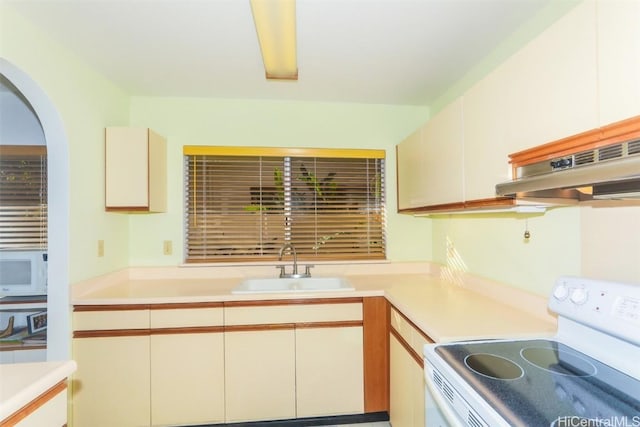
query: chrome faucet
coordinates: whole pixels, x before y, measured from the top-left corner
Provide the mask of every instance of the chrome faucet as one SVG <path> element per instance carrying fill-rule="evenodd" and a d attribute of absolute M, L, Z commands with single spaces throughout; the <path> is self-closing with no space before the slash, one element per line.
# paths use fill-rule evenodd
<path fill-rule="evenodd" d="M 293 255 L 293 269 L 292 274 L 285 274 L 285 265 L 277 266 L 277 268 L 280 268 L 280 278 L 302 278 L 311 276 L 310 271 L 311 265 L 305 266 L 305 274 L 298 274 L 297 255 L 295 248 L 291 243 L 286 243 L 279 249 L 279 261 L 281 261 L 285 250 L 289 249 Z"/>

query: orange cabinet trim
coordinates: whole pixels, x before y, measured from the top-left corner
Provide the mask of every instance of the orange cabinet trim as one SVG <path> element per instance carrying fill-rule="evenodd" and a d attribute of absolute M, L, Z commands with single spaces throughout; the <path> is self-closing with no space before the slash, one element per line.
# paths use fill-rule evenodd
<path fill-rule="evenodd" d="M 640 116 L 637 116 L 624 120 L 554 141 L 535 147 L 517 152 L 509 155 L 510 161 L 514 170 L 518 167 L 546 160 L 580 151 L 590 150 L 615 143 L 633 139 L 640 137 Z"/>
<path fill-rule="evenodd" d="M 26 418 L 67 388 L 67 381 L 65 378 L 32 401 L 0 422 L 0 427 L 5 427 L 14 426 Z"/>

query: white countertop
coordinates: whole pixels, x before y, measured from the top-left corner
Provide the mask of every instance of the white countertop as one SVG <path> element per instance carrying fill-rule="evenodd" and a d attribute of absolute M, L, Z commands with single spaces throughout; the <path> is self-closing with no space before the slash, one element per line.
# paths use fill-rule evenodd
<path fill-rule="evenodd" d="M 20 363 L 12 364 L 0 364 L 0 422 L 4 420 L 70 375 L 76 370 L 76 363 L 72 361 L 61 361 L 57 362 Z"/>
<path fill-rule="evenodd" d="M 373 266 L 370 274 L 343 274 L 355 290 L 345 291 L 238 294 L 230 293 L 244 277 L 172 277 L 181 271 L 164 270 L 160 274 L 152 269 L 131 274 L 121 273 L 92 282 L 77 291 L 72 299 L 74 305 L 146 304 L 202 302 L 217 302 L 251 300 L 298 299 L 384 296 L 399 310 L 436 342 L 490 338 L 524 338 L 553 335 L 557 328 L 556 319 L 547 312 L 545 298 L 507 286 L 488 282 L 469 276 L 464 287 L 440 278 L 432 271 L 396 272 L 375 271 Z"/>

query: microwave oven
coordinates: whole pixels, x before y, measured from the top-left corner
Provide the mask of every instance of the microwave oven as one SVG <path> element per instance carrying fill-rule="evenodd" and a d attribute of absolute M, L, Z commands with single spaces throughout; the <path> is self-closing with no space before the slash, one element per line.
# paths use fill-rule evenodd
<path fill-rule="evenodd" d="M 9 296 L 47 295 L 47 253 L 43 251 L 0 251 L 0 297 Z"/>

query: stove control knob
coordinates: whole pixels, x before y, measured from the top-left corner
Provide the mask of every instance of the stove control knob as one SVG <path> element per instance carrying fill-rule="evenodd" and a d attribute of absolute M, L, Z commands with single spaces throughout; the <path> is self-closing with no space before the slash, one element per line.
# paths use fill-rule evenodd
<path fill-rule="evenodd" d="M 571 294 L 570 299 L 574 304 L 581 305 L 587 302 L 588 298 L 588 292 L 583 288 L 576 288 L 572 290 Z"/>
<path fill-rule="evenodd" d="M 562 301 L 562 300 L 566 299 L 569 293 L 569 290 L 566 285 L 562 284 L 561 284 L 557 286 L 553 292 L 553 297 L 558 300 Z"/>

